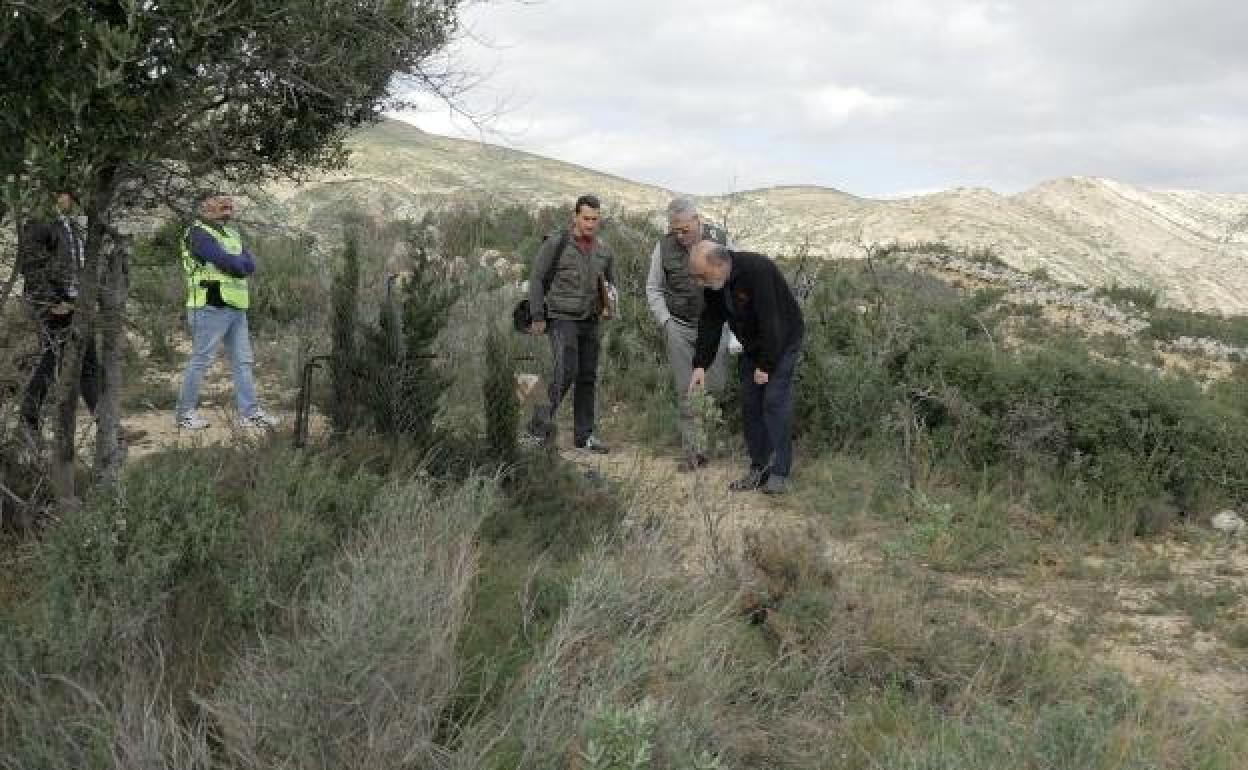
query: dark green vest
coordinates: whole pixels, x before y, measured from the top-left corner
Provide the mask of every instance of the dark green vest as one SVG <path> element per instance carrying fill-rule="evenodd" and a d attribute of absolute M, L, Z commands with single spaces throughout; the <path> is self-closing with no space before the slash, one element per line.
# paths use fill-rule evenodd
<path fill-rule="evenodd" d="M 688 250 L 678 242 L 671 233 L 664 235 L 660 240 L 660 258 L 664 276 L 664 291 L 667 307 L 670 313 L 680 320 L 690 324 L 695 324 L 700 316 L 703 308 L 703 289 L 692 280 L 688 270 Z M 728 240 L 723 229 L 708 223 L 702 223 L 702 238 L 711 240 L 725 246 Z"/>

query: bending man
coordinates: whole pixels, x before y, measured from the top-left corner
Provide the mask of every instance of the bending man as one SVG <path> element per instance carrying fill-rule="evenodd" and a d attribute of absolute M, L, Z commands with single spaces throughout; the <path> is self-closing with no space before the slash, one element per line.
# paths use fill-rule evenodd
<path fill-rule="evenodd" d="M 690 276 L 705 289 L 689 391 L 705 386 L 706 368 L 716 359 L 723 322 L 727 322 L 743 346 L 739 370 L 745 437 L 752 464 L 745 476 L 729 485 L 734 490 L 762 489 L 772 495 L 786 492 L 792 461 L 792 383 L 804 331 L 802 312 L 785 278 L 771 259 L 758 253 L 736 251 L 704 239 L 691 249 L 689 264 Z"/>

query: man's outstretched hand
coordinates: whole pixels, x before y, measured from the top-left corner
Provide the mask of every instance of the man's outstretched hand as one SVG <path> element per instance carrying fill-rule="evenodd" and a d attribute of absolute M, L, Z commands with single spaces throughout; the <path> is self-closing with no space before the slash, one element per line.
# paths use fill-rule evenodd
<path fill-rule="evenodd" d="M 688 392 L 691 395 L 705 386 L 705 368 L 694 368 L 692 372 Z"/>

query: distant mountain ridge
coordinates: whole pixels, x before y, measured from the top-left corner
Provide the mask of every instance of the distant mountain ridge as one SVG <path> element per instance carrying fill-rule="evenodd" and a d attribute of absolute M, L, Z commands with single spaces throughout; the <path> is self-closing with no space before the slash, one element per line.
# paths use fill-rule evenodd
<path fill-rule="evenodd" d="M 1016 195 L 1004 195 L 982 188 L 963 188 L 897 200 L 873 200 L 826 187 L 793 185 L 714 196 L 692 196 L 713 217 L 726 223 L 740 245 L 773 254 L 791 254 L 800 249 L 819 257 L 862 257 L 869 246 L 889 243 L 942 242 L 967 249 L 992 249 L 1003 261 L 1020 270 L 1042 269 L 1055 279 L 1094 286 L 1113 283 L 1157 289 L 1167 305 L 1237 314 L 1248 312 L 1248 194 L 1221 194 L 1179 190 L 1149 190 L 1104 178 L 1070 177 L 1051 180 Z M 301 186 L 275 185 L 269 189 L 271 215 L 293 225 L 315 229 L 348 204 L 380 217 L 418 216 L 456 200 L 564 206 L 584 191 L 598 193 L 610 209 L 651 212 L 658 216 L 675 192 L 521 151 L 432 135 L 398 121 L 385 121 L 352 137 L 352 163 L 346 171 L 320 176 Z"/>

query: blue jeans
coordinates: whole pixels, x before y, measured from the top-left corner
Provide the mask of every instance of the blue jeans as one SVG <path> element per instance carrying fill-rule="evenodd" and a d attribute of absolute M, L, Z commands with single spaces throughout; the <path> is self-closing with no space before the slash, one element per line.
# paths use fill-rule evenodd
<path fill-rule="evenodd" d="M 200 385 L 204 371 L 211 366 L 222 341 L 230 364 L 238 413 L 245 417 L 252 417 L 259 412 L 252 375 L 254 357 L 250 341 L 246 313 L 237 309 L 206 306 L 188 309 L 188 319 L 192 340 L 192 352 L 184 372 L 176 408 L 176 417 L 180 419 L 192 415 L 197 405 Z"/>
<path fill-rule="evenodd" d="M 757 385 L 754 381 L 755 362 L 747 355 L 742 354 L 740 364 L 740 388 L 743 411 L 745 437 L 753 469 L 770 469 L 772 475 L 787 477 L 791 472 L 792 454 L 791 434 L 793 409 L 792 398 L 792 381 L 801 347 L 795 346 L 783 352 L 766 385 Z"/>

